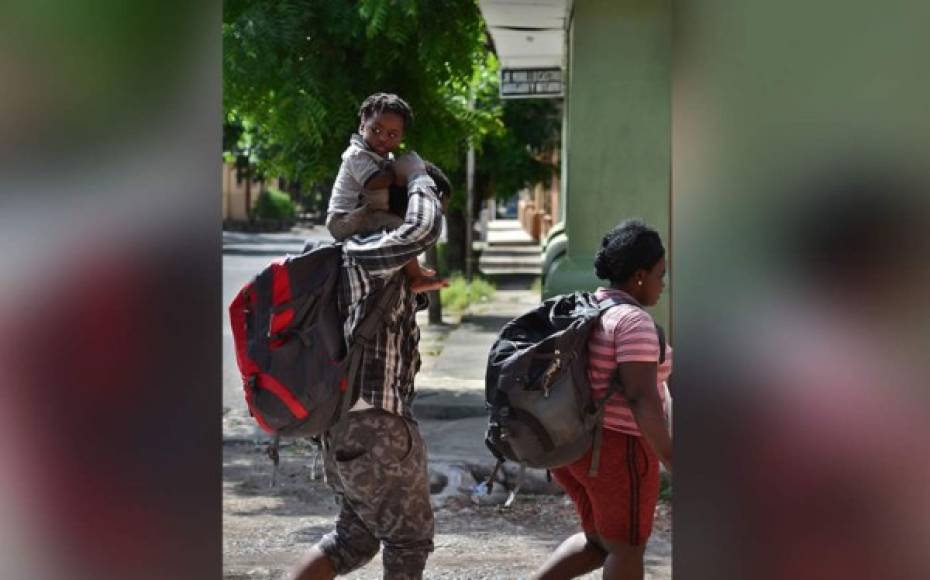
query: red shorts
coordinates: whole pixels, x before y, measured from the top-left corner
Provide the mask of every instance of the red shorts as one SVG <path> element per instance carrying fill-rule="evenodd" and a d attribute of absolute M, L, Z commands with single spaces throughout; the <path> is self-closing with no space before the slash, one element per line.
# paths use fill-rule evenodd
<path fill-rule="evenodd" d="M 604 428 L 598 475 L 592 478 L 588 475 L 592 450 L 573 464 L 552 470 L 553 477 L 571 498 L 581 519 L 582 528 L 585 533 L 635 546 L 645 543 L 651 532 L 655 508 L 659 493 L 659 461 L 649 445 L 639 437 L 632 436 Z"/>

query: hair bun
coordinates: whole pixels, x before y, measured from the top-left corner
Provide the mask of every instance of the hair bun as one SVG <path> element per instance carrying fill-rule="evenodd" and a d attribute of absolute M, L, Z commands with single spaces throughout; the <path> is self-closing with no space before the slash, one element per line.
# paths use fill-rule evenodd
<path fill-rule="evenodd" d="M 658 233 L 639 219 L 633 218 L 622 222 L 607 232 L 602 240 L 600 249 L 595 253 L 594 268 L 597 277 L 615 284 L 624 282 L 639 269 L 648 269 L 653 267 L 665 253 Z"/>
<path fill-rule="evenodd" d="M 597 251 L 594 261 L 594 267 L 597 278 L 604 280 L 610 280 L 610 270 L 609 260 L 604 247 L 603 247 Z"/>

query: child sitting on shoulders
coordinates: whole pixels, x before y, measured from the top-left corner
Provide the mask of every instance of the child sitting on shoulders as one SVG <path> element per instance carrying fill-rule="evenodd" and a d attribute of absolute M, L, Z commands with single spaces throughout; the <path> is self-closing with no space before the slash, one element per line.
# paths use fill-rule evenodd
<path fill-rule="evenodd" d="M 366 234 L 399 227 L 405 219 L 390 210 L 389 189 L 392 185 L 403 186 L 393 170 L 394 152 L 400 144 L 413 118 L 412 110 L 404 100 L 394 94 L 376 93 L 363 101 L 359 111 L 360 123 L 359 132 L 351 136 L 349 145 L 342 155 L 342 163 L 333 187 L 327 214 L 326 226 L 337 242 L 357 234 Z M 432 290 L 445 285 L 445 281 L 434 279 L 435 272 L 420 265 L 415 257 L 403 268 L 415 292 Z"/>

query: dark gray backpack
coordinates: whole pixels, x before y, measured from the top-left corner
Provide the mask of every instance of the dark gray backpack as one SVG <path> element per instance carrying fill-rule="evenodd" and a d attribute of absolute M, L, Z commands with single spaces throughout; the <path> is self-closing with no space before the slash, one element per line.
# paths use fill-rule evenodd
<path fill-rule="evenodd" d="M 490 352 L 486 375 L 486 402 L 490 412 L 485 444 L 499 461 L 488 483 L 490 487 L 502 462 L 509 460 L 531 467 L 550 469 L 570 464 L 580 458 L 594 445 L 590 473 L 595 476 L 598 470 L 602 419 L 606 400 L 623 389 L 618 380 L 613 381 L 605 397 L 598 402 L 593 399 L 587 374 L 588 344 L 590 334 L 600 315 L 610 307 L 632 302 L 610 299 L 598 303 L 594 295 L 584 291 L 549 298 L 537 308 L 507 323 L 501 331 Z M 665 343 L 663 331 L 657 326 L 661 352 L 659 362 L 664 361 Z"/>

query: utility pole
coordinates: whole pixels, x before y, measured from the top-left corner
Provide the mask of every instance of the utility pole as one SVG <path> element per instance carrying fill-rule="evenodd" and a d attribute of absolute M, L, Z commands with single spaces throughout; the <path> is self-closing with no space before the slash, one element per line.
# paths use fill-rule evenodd
<path fill-rule="evenodd" d="M 252 195 L 251 188 L 252 176 L 250 156 L 252 151 L 250 149 L 246 151 L 245 160 L 245 173 L 246 177 L 245 198 L 245 213 L 247 221 L 252 222 Z"/>
<path fill-rule="evenodd" d="M 429 294 L 428 319 L 429 324 L 442 324 L 442 313 L 441 300 L 439 291 L 431 291 Z M 427 266 L 435 270 L 439 278 L 445 273 L 439 271 L 438 262 L 438 253 L 435 243 L 426 250 L 426 258 Z"/>
<path fill-rule="evenodd" d="M 475 152 L 473 144 L 469 142 L 466 159 L 466 212 L 465 253 L 466 279 L 470 284 L 474 274 L 473 229 L 474 185 L 475 161 Z M 469 109 L 474 111 L 475 103 L 474 88 L 472 88 L 469 100 Z"/>

